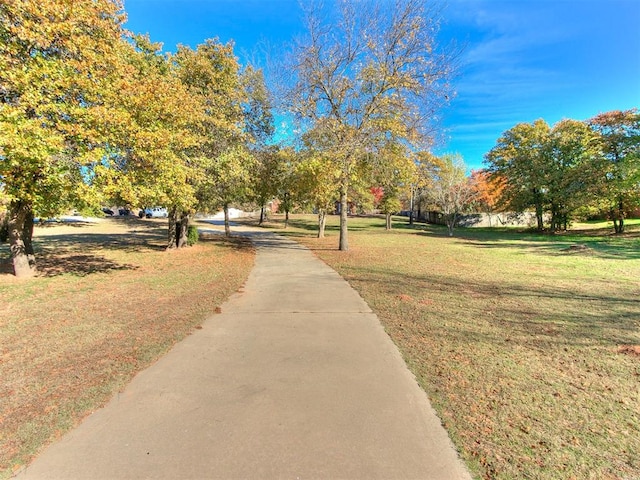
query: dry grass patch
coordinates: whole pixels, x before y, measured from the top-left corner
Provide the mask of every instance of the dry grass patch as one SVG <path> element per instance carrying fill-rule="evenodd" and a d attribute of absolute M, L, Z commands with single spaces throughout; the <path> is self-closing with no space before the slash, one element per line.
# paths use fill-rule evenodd
<path fill-rule="evenodd" d="M 193 247 L 172 252 L 164 251 L 167 222 L 132 219 L 125 220 L 108 219 L 96 225 L 56 226 L 37 227 L 36 236 L 40 273 L 36 279 L 20 280 L 10 275 L 0 275 L 0 370 L 0 478 L 5 478 L 46 444 L 80 421 L 87 414 L 101 406 L 139 371 L 150 364 L 192 331 L 244 282 L 253 264 L 254 253 L 249 243 L 240 239 L 227 241 L 221 236 L 211 236 Z M 7 256 L 5 244 L 1 253 Z"/>
<path fill-rule="evenodd" d="M 334 224 L 326 240 L 313 239 L 307 230 L 314 218 L 296 218 L 289 230 L 352 284 L 378 315 L 431 400 L 442 421 L 473 473 L 479 478 L 494 479 L 623 479 L 640 478 L 640 358 L 633 353 L 640 342 L 640 241 L 633 231 L 621 240 L 604 234 L 587 238 L 577 235 L 545 236 L 482 230 L 457 231 L 463 238 L 448 238 L 440 228 L 420 226 L 385 233 L 383 220 L 351 218 L 350 251 L 338 252 Z M 573 244 L 585 244 L 589 247 L 565 250 Z"/>

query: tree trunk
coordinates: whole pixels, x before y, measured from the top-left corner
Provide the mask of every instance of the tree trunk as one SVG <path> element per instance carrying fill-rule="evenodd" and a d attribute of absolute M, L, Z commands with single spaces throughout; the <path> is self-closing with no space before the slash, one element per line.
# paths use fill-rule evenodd
<path fill-rule="evenodd" d="M 551 223 L 550 228 L 552 232 L 555 232 L 560 230 L 560 218 L 559 209 L 556 205 L 552 203 L 551 206 Z"/>
<path fill-rule="evenodd" d="M 263 203 L 261 207 L 261 208 L 259 224 L 260 226 L 263 225 L 264 217 L 265 207 Z"/>
<path fill-rule="evenodd" d="M 386 230 L 391 230 L 392 228 L 391 213 L 387 213 L 385 214 L 386 220 Z"/>
<path fill-rule="evenodd" d="M 0 217 L 0 243 L 3 243 L 8 242 L 8 215 L 3 215 L 5 216 Z"/>
<path fill-rule="evenodd" d="M 25 245 L 25 251 L 27 255 L 30 267 L 35 271 L 36 269 L 36 265 L 35 254 L 33 246 L 34 219 L 34 215 L 33 211 L 30 207 L 25 218 L 25 222 L 23 230 L 23 238 Z"/>
<path fill-rule="evenodd" d="M 166 249 L 169 250 L 176 248 L 181 248 L 188 245 L 188 235 L 189 215 L 182 212 L 178 212 L 177 208 L 172 208 L 169 213 L 168 220 L 169 223 L 168 228 L 168 240 Z"/>
<path fill-rule="evenodd" d="M 182 248 L 188 246 L 188 236 L 189 216 L 188 214 L 182 213 L 176 229 L 176 244 L 177 248 Z"/>
<path fill-rule="evenodd" d="M 618 208 L 618 230 L 616 233 L 620 234 L 624 233 L 625 224 L 624 223 L 624 206 L 622 201 L 619 201 Z"/>
<path fill-rule="evenodd" d="M 10 253 L 15 277 L 28 277 L 35 274 L 35 266 L 33 261 L 30 261 L 30 256 L 33 257 L 32 239 L 29 234 L 32 234 L 33 218 L 32 210 L 30 205 L 20 200 L 15 200 L 10 203 L 8 211 L 8 230 Z M 31 227 L 27 227 L 27 217 L 31 214 Z"/>
<path fill-rule="evenodd" d="M 317 238 L 323 238 L 325 237 L 326 215 L 326 211 L 322 209 L 319 209 L 318 218 L 318 231 Z"/>
<path fill-rule="evenodd" d="M 285 192 L 284 195 L 284 202 L 285 218 L 285 229 L 288 228 L 289 219 L 290 207 L 290 196 L 289 192 Z"/>
<path fill-rule="evenodd" d="M 616 234 L 620 233 L 619 230 L 618 220 L 617 217 L 613 216 L 613 221 L 614 231 Z"/>
<path fill-rule="evenodd" d="M 414 220 L 413 216 L 414 206 L 414 195 L 415 195 L 413 186 L 411 186 L 410 203 L 409 220 L 409 224 L 413 226 Z"/>
<path fill-rule="evenodd" d="M 456 221 L 456 215 L 454 214 L 452 215 L 448 215 L 446 219 L 446 222 L 448 230 L 448 234 L 451 238 L 453 235 L 453 233 Z"/>
<path fill-rule="evenodd" d="M 537 188 L 533 188 L 532 190 L 534 203 L 535 207 L 535 212 L 537 223 L 537 231 L 544 231 L 543 210 L 542 199 L 542 195 Z"/>
<path fill-rule="evenodd" d="M 229 219 L 229 205 L 225 204 L 223 208 L 224 210 L 224 218 L 225 236 L 230 238 L 231 234 Z"/>
<path fill-rule="evenodd" d="M 544 229 L 543 216 L 542 204 L 536 201 L 536 205 L 535 206 L 536 210 L 537 228 L 538 231 L 543 231 Z"/>
<path fill-rule="evenodd" d="M 177 247 L 177 240 L 178 232 L 177 234 L 178 224 L 177 211 L 175 207 L 174 207 L 169 210 L 168 221 L 168 232 L 167 245 L 166 249 L 169 250 L 173 249 Z"/>
<path fill-rule="evenodd" d="M 348 185 L 347 181 L 343 180 L 340 192 L 340 225 L 339 248 L 340 251 L 348 251 L 348 228 L 347 224 L 348 218 L 348 204 L 347 199 Z"/>

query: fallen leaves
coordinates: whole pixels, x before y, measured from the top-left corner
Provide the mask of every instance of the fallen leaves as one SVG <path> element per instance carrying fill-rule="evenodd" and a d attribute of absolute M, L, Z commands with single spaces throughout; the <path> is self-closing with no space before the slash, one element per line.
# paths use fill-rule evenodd
<path fill-rule="evenodd" d="M 638 356 L 640 356 L 640 345 L 622 345 L 618 347 L 617 352 L 620 353 Z"/>
<path fill-rule="evenodd" d="M 214 311 L 244 282 L 253 264 L 254 249 L 245 241 L 219 238 L 174 252 L 164 252 L 165 231 L 154 223 L 132 221 L 83 227 L 53 227 L 36 233 L 37 247 L 43 249 L 43 275 L 20 284 L 0 275 L 0 292 L 6 308 L 0 310 L 0 455 L 0 477 L 14 471 L 16 465 L 21 465 L 44 444 L 78 422 L 86 413 L 102 405 L 138 371 L 151 363 L 175 343 L 200 327 L 201 322 Z M 93 259 L 90 270 L 74 263 L 87 258 Z M 48 237 L 43 243 L 41 235 Z"/>

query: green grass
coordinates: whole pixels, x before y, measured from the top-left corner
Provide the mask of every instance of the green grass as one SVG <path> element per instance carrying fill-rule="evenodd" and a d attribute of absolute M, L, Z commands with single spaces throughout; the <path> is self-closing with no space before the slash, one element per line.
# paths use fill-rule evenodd
<path fill-rule="evenodd" d="M 378 315 L 427 394 L 465 461 L 477 478 L 520 479 L 640 478 L 640 356 L 622 351 L 640 343 L 640 223 L 628 222 L 628 233 L 620 238 L 593 227 L 559 235 L 543 235 L 504 229 L 459 229 L 451 239 L 441 227 L 418 225 L 409 228 L 404 218 L 396 223 L 396 230 L 385 232 L 383 218 L 350 218 L 349 252 L 337 252 L 337 218 L 331 217 L 326 240 L 313 239 L 314 216 L 295 216 L 284 233 L 304 242 L 354 286 Z M 270 227 L 281 227 L 279 218 Z"/>

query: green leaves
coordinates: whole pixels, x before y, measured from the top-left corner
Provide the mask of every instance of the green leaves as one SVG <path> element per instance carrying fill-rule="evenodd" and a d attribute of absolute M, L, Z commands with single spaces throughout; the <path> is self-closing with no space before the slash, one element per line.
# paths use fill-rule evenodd
<path fill-rule="evenodd" d="M 166 55 L 148 37 L 132 35 L 123 29 L 122 3 L 117 0 L 77 0 L 72 2 L 10 0 L 0 3 L 0 176 L 3 195 L 37 215 L 56 215 L 72 207 L 97 207 L 105 200 L 131 206 L 164 205 L 181 218 L 189 216 L 200 205 L 205 208 L 246 197 L 254 161 L 245 144 L 263 144 L 273 131 L 270 99 L 260 71 L 247 69 L 242 77 L 231 43 L 225 45 L 210 39 L 194 50 L 182 46 L 175 55 Z"/>
<path fill-rule="evenodd" d="M 635 109 L 625 112 L 610 112 L 596 116 L 587 123 L 573 120 L 563 120 L 550 128 L 541 120 L 528 124 L 522 123 L 505 132 L 496 145 L 485 157 L 492 175 L 504 183 L 502 198 L 503 207 L 519 211 L 532 207 L 536 209 L 539 230 L 543 228 L 543 213 L 547 213 L 551 230 L 566 229 L 575 212 L 590 206 L 597 210 L 604 210 L 613 219 L 621 222 L 627 209 L 640 200 L 640 153 L 640 116 Z"/>

